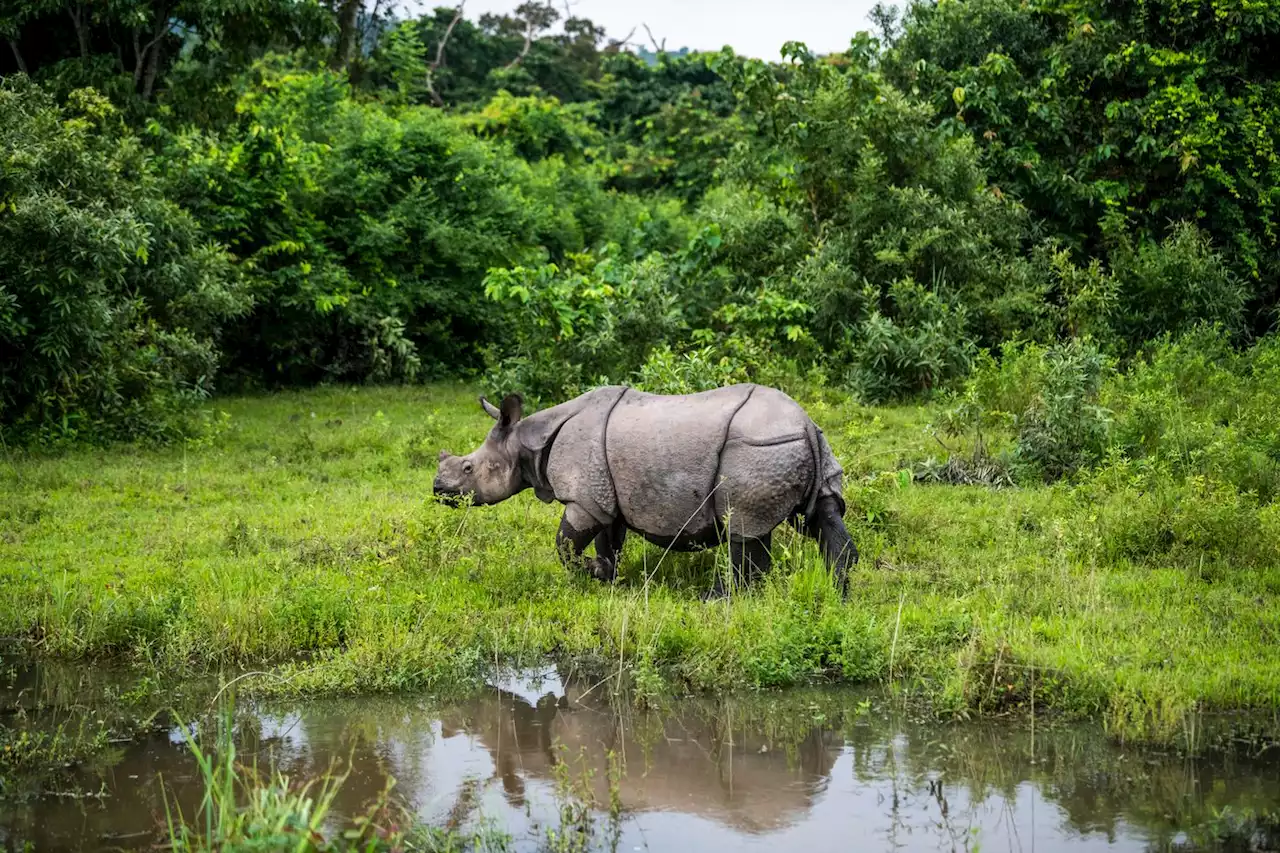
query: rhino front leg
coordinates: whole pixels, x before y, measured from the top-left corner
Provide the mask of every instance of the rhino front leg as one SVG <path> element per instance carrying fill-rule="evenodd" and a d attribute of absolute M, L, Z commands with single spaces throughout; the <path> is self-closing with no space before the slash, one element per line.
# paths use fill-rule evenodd
<path fill-rule="evenodd" d="M 835 582 L 843 598 L 848 596 L 848 571 L 858 560 L 858 552 L 844 523 L 836 499 L 826 496 L 817 502 L 813 518 L 808 520 L 806 532 L 818 541 L 826 564 L 829 570 L 833 572 Z"/>
<path fill-rule="evenodd" d="M 586 563 L 593 575 L 602 581 L 612 582 L 616 577 L 618 563 L 625 541 L 627 530 L 626 524 L 621 518 L 617 518 L 596 536 L 594 541 L 596 557 Z"/>
<path fill-rule="evenodd" d="M 744 589 L 765 573 L 771 567 L 771 533 L 759 538 L 731 539 L 729 544 L 730 548 L 730 560 L 734 586 L 740 591 Z M 707 599 L 725 598 L 728 594 L 723 574 L 718 572 L 714 587 L 706 596 Z"/>
<path fill-rule="evenodd" d="M 609 529 L 576 504 L 571 503 L 566 506 L 556 537 L 557 553 L 563 565 L 570 570 L 586 570 L 595 576 L 597 560 L 585 560 L 583 554 L 586 548 L 598 534 Z"/>

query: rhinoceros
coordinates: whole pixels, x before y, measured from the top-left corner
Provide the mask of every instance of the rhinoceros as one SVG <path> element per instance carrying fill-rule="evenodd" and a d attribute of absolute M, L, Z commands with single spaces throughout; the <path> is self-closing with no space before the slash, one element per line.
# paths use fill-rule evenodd
<path fill-rule="evenodd" d="M 844 523 L 843 472 L 824 435 L 800 405 L 782 391 L 758 384 L 739 384 L 686 395 L 655 395 L 624 386 L 603 386 L 524 418 L 522 397 L 511 393 L 496 407 L 481 396 L 480 405 L 497 422 L 480 448 L 462 457 L 441 449 L 432 491 L 446 502 L 494 505 L 530 487 L 542 502 L 558 501 L 565 506 L 556 539 L 557 553 L 566 567 L 581 569 L 605 582 L 614 581 L 627 530 L 671 550 L 692 551 L 729 543 L 734 584 L 745 587 L 769 568 L 771 532 L 785 520 L 817 542 L 842 594 L 847 594 L 847 573 L 858 554 Z M 722 597 L 729 591 L 720 576 L 707 597 Z M 595 557 L 586 559 L 583 552 L 594 539 Z"/>

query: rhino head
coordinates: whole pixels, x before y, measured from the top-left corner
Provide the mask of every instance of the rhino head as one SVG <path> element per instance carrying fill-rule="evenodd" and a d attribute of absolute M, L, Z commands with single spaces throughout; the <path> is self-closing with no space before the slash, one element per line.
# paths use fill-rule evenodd
<path fill-rule="evenodd" d="M 520 443 L 515 438 L 515 428 L 523 416 L 523 400 L 518 394 L 512 394 L 505 397 L 500 407 L 495 407 L 482 396 L 480 402 L 484 410 L 497 421 L 480 447 L 465 456 L 455 456 L 444 450 L 440 450 L 438 471 L 433 483 L 433 494 L 454 506 L 466 499 L 477 505 L 496 504 L 522 491 L 527 485 L 522 480 L 519 461 Z"/>

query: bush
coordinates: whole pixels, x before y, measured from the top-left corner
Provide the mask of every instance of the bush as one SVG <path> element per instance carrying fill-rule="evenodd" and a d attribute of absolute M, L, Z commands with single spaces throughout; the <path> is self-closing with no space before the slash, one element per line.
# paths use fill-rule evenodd
<path fill-rule="evenodd" d="M 237 123 L 220 136 L 196 131 L 161 135 L 172 191 L 242 257 L 258 297 L 257 311 L 233 329 L 236 372 L 251 378 L 292 384 L 328 380 L 398 380 L 463 373 L 479 368 L 501 322 L 481 288 L 487 269 L 563 263 L 569 255 L 612 244 L 620 255 L 681 246 L 686 232 L 677 206 L 622 197 L 605 190 L 603 170 L 584 159 L 597 132 L 585 121 L 583 107 L 502 93 L 478 113 L 454 115 L 426 106 L 390 106 L 355 99 L 344 75 L 327 71 L 295 71 L 284 57 L 267 57 L 244 78 Z"/>
<path fill-rule="evenodd" d="M 1124 459 L 1102 466 L 1079 490 L 1075 498 L 1091 518 L 1093 547 L 1099 550 L 1097 557 L 1108 563 L 1126 561 L 1160 567 L 1177 566 L 1193 570 L 1200 578 L 1212 580 L 1222 572 L 1247 567 L 1271 569 L 1280 559 L 1276 506 L 1263 504 L 1254 494 L 1240 492 L 1233 484 L 1215 476 L 1179 478 L 1159 466 L 1136 466 Z"/>
<path fill-rule="evenodd" d="M 843 344 L 844 330 L 861 318 L 841 312 L 854 294 L 870 283 L 876 297 L 862 309 L 868 312 L 887 299 L 898 281 L 930 282 L 942 303 L 968 307 L 961 329 L 965 338 L 990 346 L 1035 321 L 1044 304 L 1034 279 L 1009 274 L 1010 265 L 1020 256 L 1029 229 L 1024 212 L 1014 201 L 988 186 L 976 146 L 966 137 L 938 129 L 930 108 L 888 84 L 876 70 L 871 43 L 859 38 L 840 62 L 822 61 L 795 43 L 785 49 L 789 62 L 781 68 L 725 57 L 722 65 L 762 131 L 753 145 L 746 145 L 727 175 L 758 189 L 800 223 L 828 260 L 857 275 L 850 279 L 828 276 L 824 282 L 846 291 L 822 294 L 814 302 L 820 343 L 829 350 Z M 883 324 L 877 321 L 867 331 L 879 333 Z"/>
<path fill-rule="evenodd" d="M 603 136 L 591 122 L 598 112 L 594 105 L 582 104 L 562 105 L 557 99 L 532 96 L 517 97 L 502 89 L 482 108 L 475 112 L 462 114 L 463 122 L 481 138 L 505 142 L 518 157 L 528 161 L 541 160 L 551 156 L 560 156 L 569 160 L 578 160 L 598 154 L 604 141 Z"/>
<path fill-rule="evenodd" d="M 0 357 L 0 427 L 23 440 L 165 439 L 192 430 L 191 404 L 209 394 L 218 366 L 217 342 L 222 323 L 245 313 L 250 304 L 224 250 L 209 240 L 189 214 L 165 199 L 139 142 L 124 130 L 115 110 L 93 90 L 76 90 L 64 109 L 31 83 L 17 77 L 0 82 L 0 203 L 7 210 L 0 223 Z"/>
<path fill-rule="evenodd" d="M 966 315 L 962 308 L 950 306 L 934 292 L 907 278 L 890 286 L 888 301 L 893 313 L 888 316 L 876 308 L 853 329 L 849 330 L 844 353 L 851 364 L 845 383 L 865 400 L 873 403 L 902 398 L 911 394 L 940 388 L 968 374 L 975 348 L 964 332 Z M 876 301 L 873 293 L 868 293 L 865 299 L 873 305 Z"/>
<path fill-rule="evenodd" d="M 1109 253 L 1112 273 L 1117 283 L 1116 329 L 1121 339 L 1130 343 L 1131 348 L 1165 334 L 1179 335 L 1203 324 L 1216 325 L 1237 334 L 1243 331 L 1248 290 L 1234 274 L 1211 244 L 1207 235 L 1193 224 L 1182 222 L 1175 224 L 1167 238 L 1158 244 L 1147 242 L 1135 248 L 1130 239 L 1120 240 Z"/>
<path fill-rule="evenodd" d="M 1026 410 L 1018 420 L 1016 459 L 1050 481 L 1064 477 L 1096 464 L 1105 452 L 1111 414 L 1097 401 L 1111 363 L 1091 342 L 1074 339 L 1068 343 L 1054 346 L 1045 351 L 1043 371 L 1038 388 Z"/>
<path fill-rule="evenodd" d="M 637 373 L 633 385 L 640 390 L 660 394 L 690 394 L 748 381 L 750 377 L 747 371 L 728 356 L 717 353 L 716 347 L 709 345 L 677 353 L 667 343 L 651 351 Z"/>
<path fill-rule="evenodd" d="M 326 71 L 291 73 L 285 61 L 273 57 L 256 65 L 238 105 L 239 122 L 221 136 L 192 131 L 162 136 L 172 191 L 243 258 L 258 297 L 258 309 L 234 329 L 234 368 L 250 377 L 294 384 L 326 379 L 393 380 L 461 371 L 478 365 L 492 318 L 480 286 L 487 268 L 536 260 L 544 243 L 579 248 L 583 236 L 570 204 L 555 204 L 555 180 L 539 182 L 528 164 L 471 135 L 464 121 L 427 107 L 396 109 L 355 101 L 344 76 Z"/>

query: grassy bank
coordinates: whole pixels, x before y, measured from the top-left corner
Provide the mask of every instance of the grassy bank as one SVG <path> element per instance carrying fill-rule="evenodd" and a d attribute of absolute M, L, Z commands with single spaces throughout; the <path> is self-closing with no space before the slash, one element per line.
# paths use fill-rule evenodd
<path fill-rule="evenodd" d="M 863 555 L 846 604 L 835 596 L 814 546 L 788 533 L 775 538 L 775 569 L 764 586 L 728 603 L 703 604 L 697 599 L 728 554 L 668 555 L 639 541 L 628 542 L 619 583 L 611 588 L 562 570 L 552 547 L 559 511 L 526 494 L 497 507 L 452 511 L 429 498 L 438 448 L 467 453 L 491 425 L 469 388 L 442 386 L 399 390 L 334 390 L 222 401 L 223 428 L 210 442 L 158 451 L 79 451 L 55 458 L 8 458 L 0 476 L 0 632 L 31 638 L 44 653 L 65 657 L 120 655 L 164 673 L 220 665 L 272 670 L 257 689 L 326 693 L 433 687 L 477 677 L 495 663 L 520 663 L 555 653 L 625 670 L 641 692 L 784 686 L 822 677 L 858 681 L 900 678 L 923 690 L 943 711 L 992 712 L 1029 705 L 1100 718 L 1126 737 L 1181 738 L 1189 712 L 1280 707 L 1280 568 L 1262 557 L 1202 546 L 1192 534 L 1157 550 L 1137 548 L 1151 496 L 1122 481 L 1017 489 L 922 484 L 900 471 L 939 451 L 927 427 L 936 413 L 922 408 L 867 409 L 833 401 L 808 403 L 846 468 L 850 528 Z M 1169 499 L 1198 513 L 1194 487 Z"/>

